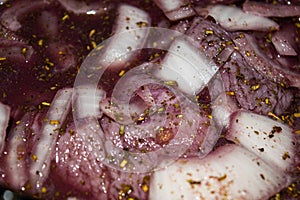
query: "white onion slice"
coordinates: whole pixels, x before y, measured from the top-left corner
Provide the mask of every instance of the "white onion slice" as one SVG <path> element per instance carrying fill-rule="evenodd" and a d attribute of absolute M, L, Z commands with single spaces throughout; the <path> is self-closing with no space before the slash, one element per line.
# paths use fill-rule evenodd
<path fill-rule="evenodd" d="M 166 199 L 266 199 L 271 196 L 287 185 L 287 179 L 284 174 L 269 166 L 260 158 L 248 151 L 236 145 L 226 145 L 220 147 L 202 160 L 197 158 L 180 159 L 175 163 L 164 170 L 156 171 L 151 178 L 149 200 L 161 199 L 162 196 Z"/>
<path fill-rule="evenodd" d="M 7 147 L 6 149 L 7 153 L 6 159 L 7 171 L 6 170 L 8 180 L 7 180 L 12 188 L 17 189 L 19 189 L 25 185 L 26 181 L 28 181 L 28 175 L 26 172 L 27 167 L 26 162 L 26 150 L 27 152 L 26 146 L 26 142 L 28 142 L 26 138 L 26 132 L 29 125 L 29 120 L 31 120 L 31 117 L 29 113 L 26 113 L 22 119 L 21 119 L 19 124 L 11 130 L 8 136 Z"/>
<path fill-rule="evenodd" d="M 58 135 L 59 129 L 64 122 L 66 117 L 69 112 L 71 105 L 71 101 L 73 89 L 71 88 L 67 88 L 65 89 L 59 90 L 55 96 L 47 113 L 40 132 L 40 136 L 37 142 L 36 146 L 33 147 L 33 156 L 37 158 L 31 160 L 30 167 L 30 176 L 32 184 L 36 186 L 38 189 L 41 185 L 47 177 L 49 172 L 51 156 L 48 156 L 55 150 L 54 148 Z"/>
<path fill-rule="evenodd" d="M 271 17 L 291 17 L 296 16 L 294 17 L 300 16 L 300 6 L 298 5 L 286 5 L 278 3 L 269 3 L 254 1 L 251 0 L 251 1 L 248 0 L 243 3 L 243 9 L 245 12 L 260 16 Z"/>
<path fill-rule="evenodd" d="M 170 20 L 174 21 L 178 20 L 195 15 L 195 12 L 192 7 L 186 5 L 190 2 L 186 0 L 154 0 L 154 1 L 156 4 L 165 14 Z"/>
<path fill-rule="evenodd" d="M 58 1 L 66 10 L 78 15 L 81 14 L 93 15 L 98 14 L 102 14 L 108 11 L 110 8 L 105 6 L 101 1 L 99 1 L 95 3 L 89 4 L 84 1 L 72 0 L 58 0 Z"/>
<path fill-rule="evenodd" d="M 38 9 L 45 6 L 49 4 L 49 1 L 45 0 L 38 1 L 36 0 L 29 3 L 27 2 L 29 1 L 23 1 L 16 3 L 18 4 L 13 4 L 10 8 L 5 10 L 2 14 L 0 18 L 1 23 L 7 28 L 12 31 L 16 31 L 21 28 L 21 25 L 19 21 L 18 20 L 19 17 L 33 10 Z"/>
<path fill-rule="evenodd" d="M 118 12 L 118 16 L 116 20 L 115 25 L 113 28 L 114 38 L 108 42 L 108 44 L 103 48 L 106 48 L 102 56 L 100 56 L 100 62 L 102 66 L 107 67 L 112 64 L 115 66 L 123 66 L 127 62 L 131 60 L 136 54 L 136 52 L 130 50 L 135 50 L 143 48 L 146 42 L 147 37 L 148 33 L 148 29 L 144 28 L 150 26 L 151 22 L 150 16 L 144 11 L 138 8 L 128 5 L 123 4 L 119 7 Z M 126 35 L 122 34 L 119 35 L 119 33 L 126 33 Z"/>
<path fill-rule="evenodd" d="M 5 105 L 4 104 L 0 102 L 0 153 L 2 153 L 3 149 L 5 144 L 6 130 L 7 129 L 10 116 L 10 112 L 11 110 L 9 106 Z"/>
<path fill-rule="evenodd" d="M 73 101 L 74 108 L 73 110 L 73 114 L 74 114 L 76 119 L 81 119 L 89 117 L 94 117 L 100 118 L 102 115 L 99 104 L 100 101 L 105 98 L 106 94 L 104 90 L 98 88 L 94 88 L 90 85 L 81 85 L 74 90 Z"/>
<path fill-rule="evenodd" d="M 251 14 L 243 12 L 242 9 L 236 7 L 221 5 L 217 5 L 207 8 L 208 15 L 212 16 L 222 27 L 230 31 L 243 30 L 250 30 L 269 31 L 275 29 L 279 29 L 279 25 L 274 21 L 265 17 L 258 16 Z M 204 10 L 201 8 L 197 10 L 200 14 Z"/>
<path fill-rule="evenodd" d="M 173 21 L 175 21 L 189 17 L 194 16 L 195 14 L 195 13 L 194 9 L 188 6 L 180 8 L 177 8 L 179 9 L 173 11 L 167 12 L 165 14 L 168 18 L 169 19 Z"/>
<path fill-rule="evenodd" d="M 229 133 L 226 137 L 231 140 L 241 145 L 261 158 L 266 162 L 273 165 L 275 167 L 279 167 L 281 171 L 287 172 L 295 164 L 297 157 L 297 152 L 295 151 L 297 147 L 297 142 L 292 130 L 289 126 L 279 122 L 271 119 L 265 116 L 245 111 L 239 111 L 236 113 L 234 113 L 230 123 L 229 129 Z"/>
<path fill-rule="evenodd" d="M 168 12 L 179 8 L 185 5 L 190 2 L 187 0 L 154 0 L 154 1 L 159 8 L 162 9 L 163 12 Z"/>
<path fill-rule="evenodd" d="M 224 92 L 225 93 L 221 93 L 212 103 L 212 115 L 219 126 L 223 127 L 227 127 L 229 126 L 230 118 L 231 114 L 235 112 L 238 108 L 237 106 L 228 95 Z"/>
<path fill-rule="evenodd" d="M 214 75 L 217 72 L 218 68 L 214 62 L 206 57 L 203 52 L 202 52 L 191 44 L 191 42 L 184 38 L 177 38 L 171 45 L 169 49 L 167 54 L 161 63 L 161 68 L 156 70 L 155 74 L 158 78 L 168 81 L 166 80 L 176 81 L 179 88 L 183 91 L 188 94 L 194 95 L 201 91 Z"/>
<path fill-rule="evenodd" d="M 271 39 L 273 44 L 277 51 L 280 55 L 289 56 L 297 56 L 297 53 L 293 47 L 287 39 L 283 35 L 278 32 L 277 32 L 273 34 Z"/>
<path fill-rule="evenodd" d="M 0 6 L 7 2 L 9 0 L 0 0 Z"/>

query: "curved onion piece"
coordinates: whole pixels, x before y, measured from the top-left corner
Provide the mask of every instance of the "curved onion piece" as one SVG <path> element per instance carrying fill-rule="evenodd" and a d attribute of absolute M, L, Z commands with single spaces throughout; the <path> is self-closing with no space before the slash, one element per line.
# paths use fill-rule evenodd
<path fill-rule="evenodd" d="M 156 4 L 165 14 L 170 20 L 174 21 L 188 17 L 195 15 L 195 13 L 193 9 L 189 6 L 186 5 L 190 2 L 186 0 L 154 0 L 154 1 Z"/>
<path fill-rule="evenodd" d="M 225 127 L 226 128 L 228 127 L 230 119 L 231 114 L 238 110 L 238 108 L 236 104 L 230 96 L 226 94 L 225 90 L 224 83 L 223 81 L 227 81 L 222 78 L 220 74 L 217 74 L 217 75 L 212 82 L 208 85 L 209 93 L 211 101 L 212 116 L 217 127 L 221 130 Z"/>
<path fill-rule="evenodd" d="M 49 4 L 49 1 L 45 0 L 37 0 L 31 1 L 29 4 L 27 0 L 22 0 L 24 1 L 19 1 L 14 4 L 9 8 L 5 10 L 2 14 L 0 18 L 1 23 L 7 28 L 12 31 L 16 31 L 21 28 L 21 25 L 19 21 L 18 22 L 18 18 L 34 10 L 43 8 Z"/>
<path fill-rule="evenodd" d="M 280 30 L 280 31 L 277 32 L 273 34 L 271 39 L 273 44 L 277 51 L 280 55 L 289 56 L 297 56 L 297 53 L 293 47 L 289 40 L 291 33 L 287 34 Z"/>
<path fill-rule="evenodd" d="M 230 118 L 231 114 L 235 112 L 238 108 L 237 106 L 232 100 L 226 93 L 221 93 L 212 103 L 212 115 L 215 119 L 216 122 L 222 127 L 228 127 L 229 125 Z"/>
<path fill-rule="evenodd" d="M 93 15 L 97 14 L 102 14 L 110 10 L 110 7 L 105 6 L 103 3 L 104 2 L 98 1 L 96 2 L 91 4 L 87 4 L 85 1 L 71 0 L 58 0 L 61 5 L 68 11 L 73 12 L 73 13 L 78 15 L 81 14 Z"/>
<path fill-rule="evenodd" d="M 8 140 L 6 146 L 7 155 L 5 160 L 7 168 L 6 169 L 7 176 L 6 177 L 6 182 L 8 182 L 11 187 L 15 189 L 19 189 L 25 185 L 26 181 L 28 181 L 28 175 L 26 171 L 27 167 L 26 158 L 27 160 L 27 149 L 26 149 L 28 141 L 27 140 L 28 135 L 27 134 L 28 128 L 31 124 L 32 116 L 28 113 L 21 119 L 19 124 L 10 131 L 8 135 Z"/>
<path fill-rule="evenodd" d="M 298 162 L 299 162 L 299 156 L 297 157 L 296 149 L 298 145 L 296 136 L 293 131 L 289 126 L 279 122 L 271 119 L 265 116 L 252 113 L 245 111 L 238 111 L 232 115 L 228 132 L 227 139 L 236 142 L 242 146 L 258 156 L 266 162 L 274 167 L 279 168 L 283 173 L 288 172 L 290 168 Z"/>
<path fill-rule="evenodd" d="M 98 88 L 94 88 L 90 85 L 80 85 L 74 89 L 73 102 L 72 101 L 73 107 L 73 116 L 76 128 L 76 132 L 80 135 L 77 138 L 87 145 L 93 156 L 99 160 L 103 160 L 104 156 L 104 133 L 99 125 L 98 118 L 102 117 L 102 112 L 100 109 L 99 103 L 105 98 L 106 94 L 104 90 Z"/>
<path fill-rule="evenodd" d="M 10 110 L 11 110 L 9 106 L 5 105 L 0 102 L 0 152 L 1 154 L 4 147 L 6 134 L 6 129 L 7 129 L 10 116 Z"/>
<path fill-rule="evenodd" d="M 194 158 L 182 159 L 177 160 L 174 164 L 162 170 L 154 172 L 151 178 L 149 198 L 152 200 L 161 199 L 162 195 L 166 199 L 224 199 L 266 199 L 287 186 L 287 178 L 284 173 L 273 168 L 254 154 L 236 145 L 226 145 L 220 147 L 203 159 Z"/>
<path fill-rule="evenodd" d="M 234 42 L 239 49 L 243 49 L 243 51 L 240 51 L 247 63 L 252 66 L 260 73 L 266 78 L 275 82 L 285 85 L 294 86 L 300 88 L 300 74 L 295 71 L 290 70 L 286 68 L 281 67 L 279 63 L 274 62 L 272 59 L 268 58 L 266 54 L 260 49 L 256 42 L 254 36 L 244 33 L 242 36 L 235 39 Z"/>
<path fill-rule="evenodd" d="M 244 12 L 240 9 L 236 7 L 227 6 L 223 5 L 217 5 L 207 8 L 208 11 L 208 15 L 212 16 L 221 26 L 227 30 L 231 31 L 242 30 L 249 30 L 268 31 L 276 29 L 279 29 L 279 25 L 274 21 L 270 19 L 250 14 Z M 201 15 L 201 8 L 199 12 Z"/>
<path fill-rule="evenodd" d="M 0 6 L 7 2 L 9 0 L 0 0 Z"/>
<path fill-rule="evenodd" d="M 205 85 L 209 82 L 216 72 L 217 72 L 218 68 L 214 62 L 207 57 L 198 49 L 191 44 L 191 42 L 184 38 L 177 38 L 171 45 L 169 49 L 167 54 L 161 63 L 161 68 L 157 69 L 155 73 L 157 77 L 166 81 L 175 81 L 178 85 L 179 89 L 188 94 L 192 95 L 196 94 L 203 89 Z"/>
<path fill-rule="evenodd" d="M 168 12 L 174 10 L 175 10 L 189 3 L 189 1 L 187 0 L 154 0 L 154 1 L 159 8 L 164 12 Z"/>
<path fill-rule="evenodd" d="M 266 3 L 254 1 L 245 1 L 243 5 L 243 9 L 245 12 L 260 16 L 271 17 L 287 17 L 300 16 L 300 6 L 292 5 L 282 5 L 278 4 Z"/>
<path fill-rule="evenodd" d="M 91 87 L 93 86 L 87 85 L 83 85 L 74 89 L 73 102 L 74 107 L 73 112 L 75 117 L 73 118 L 77 119 L 81 119 L 89 117 L 95 117 L 100 118 L 102 115 L 99 104 L 100 101 L 105 98 L 106 94 L 104 90 L 96 88 Z"/>
<path fill-rule="evenodd" d="M 193 10 L 194 9 L 188 6 L 184 6 L 186 7 L 177 8 L 179 9 L 173 11 L 167 12 L 165 14 L 168 18 L 169 19 L 173 21 L 175 21 L 189 17 L 193 16 L 195 15 L 195 11 Z"/>
<path fill-rule="evenodd" d="M 66 88 L 68 89 L 63 89 L 58 91 L 54 98 L 48 111 L 45 118 L 46 119 L 43 123 L 40 132 L 40 136 L 37 143 L 33 148 L 33 154 L 36 159 L 31 161 L 30 166 L 30 177 L 32 184 L 37 187 L 40 187 L 41 185 L 47 177 L 49 172 L 51 157 L 48 155 L 52 155 L 52 152 L 54 152 L 55 143 L 57 138 L 59 129 L 62 125 L 66 117 L 69 112 L 71 105 L 71 100 L 73 89 Z"/>
<path fill-rule="evenodd" d="M 151 22 L 150 16 L 144 11 L 136 7 L 124 4 L 118 7 L 118 16 L 115 22 L 115 26 L 113 27 L 114 39 L 109 42 L 105 48 L 104 53 L 100 58 L 101 59 L 100 63 L 106 67 L 113 63 L 114 66 L 119 66 L 131 60 L 135 56 L 136 52 L 131 52 L 131 49 L 141 49 L 145 45 L 148 33 L 148 29 L 143 29 L 143 27 L 149 26 Z M 126 32 L 126 37 L 124 37 L 124 34 L 119 35 L 117 34 L 122 32 Z M 126 54 L 123 53 L 126 52 Z"/>

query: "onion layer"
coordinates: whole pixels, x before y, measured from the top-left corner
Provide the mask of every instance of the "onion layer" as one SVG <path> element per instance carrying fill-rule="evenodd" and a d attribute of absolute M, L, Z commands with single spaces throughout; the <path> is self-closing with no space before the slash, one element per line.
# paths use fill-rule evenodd
<path fill-rule="evenodd" d="M 169 1 L 163 0 L 154 0 L 154 1 L 157 5 L 165 14 L 170 20 L 174 21 L 189 17 L 195 15 L 195 12 L 192 7 L 188 6 L 189 1 L 185 0 L 173 0 Z"/>
<path fill-rule="evenodd" d="M 194 158 L 180 159 L 170 166 L 162 170 L 156 171 L 151 178 L 149 198 L 152 200 L 161 199 L 162 196 L 167 199 L 241 199 L 266 199 L 287 186 L 287 179 L 284 173 L 275 169 L 270 166 L 259 157 L 252 153 L 236 145 L 226 145 L 220 147 L 203 159 Z"/>
<path fill-rule="evenodd" d="M 231 31 L 242 30 L 248 30 L 269 31 L 275 29 L 279 29 L 279 25 L 274 21 L 270 19 L 267 18 L 254 15 L 243 12 L 241 9 L 234 7 L 222 5 L 216 5 L 211 7 L 207 8 L 206 7 L 208 15 L 212 16 L 221 26 L 227 30 Z M 205 13 L 202 8 L 198 8 L 198 13 L 201 14 Z"/>
<path fill-rule="evenodd" d="M 105 47 L 104 53 L 100 58 L 100 62 L 102 66 L 107 67 L 112 64 L 114 66 L 122 66 L 131 60 L 136 54 L 136 52 L 130 50 L 135 50 L 143 48 L 146 42 L 147 37 L 148 33 L 148 29 L 144 28 L 150 26 L 151 22 L 150 17 L 146 12 L 136 7 L 124 4 L 118 7 L 118 16 L 116 20 L 115 25 L 113 28 L 114 39 L 109 41 Z M 101 46 L 98 48 L 104 48 Z"/>
<path fill-rule="evenodd" d="M 49 3 L 49 1 L 45 0 L 38 1 L 36 0 L 32 2 L 28 3 L 28 1 L 24 0 L 25 1 L 17 2 L 17 4 L 14 4 L 8 9 L 3 12 L 0 18 L 1 19 L 1 23 L 7 28 L 12 31 L 16 31 L 21 28 L 21 25 L 19 21 L 18 22 L 18 18 L 36 9 L 39 9 L 48 5 Z"/>
<path fill-rule="evenodd" d="M 73 97 L 73 103 L 74 107 L 73 112 L 75 117 L 73 118 L 78 119 L 82 119 L 90 117 L 94 117 L 101 118 L 102 114 L 100 110 L 99 103 L 100 101 L 104 99 L 106 95 L 105 91 L 101 89 L 95 88 L 89 85 L 83 85 L 76 88 L 75 89 Z"/>
<path fill-rule="evenodd" d="M 168 81 L 175 81 L 178 85 L 179 89 L 188 94 L 194 95 L 201 91 L 208 83 L 217 71 L 218 69 L 214 62 L 206 57 L 203 52 L 202 52 L 191 44 L 191 41 L 188 41 L 187 38 L 177 38 L 171 45 L 168 51 L 168 54 L 166 55 L 161 63 L 161 68 L 156 70 L 155 75 L 163 80 Z"/>
<path fill-rule="evenodd" d="M 44 182 L 48 175 L 50 167 L 50 163 L 51 159 L 50 155 L 54 152 L 55 143 L 57 139 L 59 130 L 63 123 L 66 117 L 69 112 L 71 104 L 71 100 L 73 89 L 67 89 L 63 89 L 57 92 L 56 96 L 55 96 L 47 113 L 40 132 L 40 136 L 37 143 L 33 148 L 33 155 L 31 155 L 37 159 L 32 159 L 29 172 L 30 172 L 30 177 L 32 184 L 39 188 L 43 182 Z"/>
<path fill-rule="evenodd" d="M 274 17 L 287 17 L 300 16 L 300 6 L 292 5 L 283 5 L 270 3 L 266 3 L 253 1 L 245 1 L 245 2 L 243 5 L 243 10 L 248 13 L 254 14 L 259 16 Z"/>
<path fill-rule="evenodd" d="M 278 168 L 284 173 L 288 172 L 299 160 L 299 156 L 297 156 L 296 147 L 297 149 L 297 139 L 293 131 L 289 126 L 279 122 L 271 119 L 265 116 L 252 113 L 245 111 L 239 111 L 234 113 L 232 117 L 229 129 L 229 133 L 226 137 L 230 140 L 235 142 L 241 145 L 248 150 L 255 154 L 261 158 L 270 165 L 274 167 Z"/>
<path fill-rule="evenodd" d="M 93 15 L 98 14 L 96 15 L 102 14 L 110 10 L 111 8 L 108 6 L 106 6 L 100 1 L 90 4 L 87 3 L 83 1 L 73 0 L 58 0 L 59 2 L 65 9 L 78 15 L 81 14 Z"/>
<path fill-rule="evenodd" d="M 28 167 L 26 161 L 27 157 L 28 158 L 27 154 L 28 140 L 27 141 L 28 135 L 28 128 L 32 125 L 31 121 L 33 117 L 28 113 L 20 120 L 18 125 L 9 132 L 7 141 L 6 145 L 6 149 L 7 153 L 5 160 L 6 166 L 6 182 L 14 189 L 19 189 L 23 187 L 28 179 L 28 175 L 26 170 Z"/>
<path fill-rule="evenodd" d="M 6 129 L 7 129 L 10 116 L 10 107 L 6 105 L 5 105 L 0 102 L 0 154 L 1 154 L 4 147 L 5 140 L 6 134 Z"/>

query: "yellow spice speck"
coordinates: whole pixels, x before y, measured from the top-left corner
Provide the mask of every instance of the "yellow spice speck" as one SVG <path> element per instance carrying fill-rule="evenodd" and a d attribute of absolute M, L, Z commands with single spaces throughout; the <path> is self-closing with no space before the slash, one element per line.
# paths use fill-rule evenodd
<path fill-rule="evenodd" d="M 52 125 L 56 125 L 60 124 L 60 121 L 58 120 L 50 120 L 49 124 L 50 123 Z"/>
<path fill-rule="evenodd" d="M 258 90 L 260 87 L 260 85 L 258 84 L 256 85 L 251 86 L 251 90 L 254 91 Z"/>
<path fill-rule="evenodd" d="M 143 186 L 142 184 L 142 188 L 144 192 L 148 192 L 149 188 L 148 186 L 144 184 Z"/>
<path fill-rule="evenodd" d="M 44 66 L 44 68 L 48 71 L 51 69 L 47 66 Z"/>
<path fill-rule="evenodd" d="M 212 35 L 214 33 L 213 30 L 205 30 L 205 34 L 208 35 Z"/>
<path fill-rule="evenodd" d="M 125 167 L 128 162 L 127 160 L 123 160 L 120 164 L 121 169 L 122 168 Z"/>
<path fill-rule="evenodd" d="M 122 125 L 120 127 L 119 133 L 120 135 L 124 135 L 125 131 L 125 127 L 126 126 Z"/>
<path fill-rule="evenodd" d="M 106 45 L 101 45 L 99 46 L 98 46 L 96 50 L 100 50 Z"/>
<path fill-rule="evenodd" d="M 176 81 L 165 81 L 165 84 L 172 86 L 173 86 L 177 85 Z"/>
<path fill-rule="evenodd" d="M 34 153 L 32 156 L 32 159 L 35 163 L 37 161 L 37 157 Z"/>
<path fill-rule="evenodd" d="M 89 34 L 89 37 L 91 37 L 95 34 L 96 30 L 94 29 L 92 29 Z"/>
<path fill-rule="evenodd" d="M 47 192 L 47 188 L 46 187 L 42 187 L 41 190 L 42 193 L 46 193 Z"/>
<path fill-rule="evenodd" d="M 45 106 L 50 106 L 50 103 L 48 102 L 42 102 L 41 104 Z"/>
<path fill-rule="evenodd" d="M 121 70 L 119 73 L 119 76 L 122 77 L 125 73 L 126 71 L 125 70 Z"/>
<path fill-rule="evenodd" d="M 248 51 L 246 51 L 245 53 L 249 58 L 251 55 L 252 54 Z"/>
<path fill-rule="evenodd" d="M 139 116 L 138 121 L 142 121 L 146 119 L 144 117 L 140 117 Z"/>
<path fill-rule="evenodd" d="M 67 14 L 63 16 L 62 19 L 63 21 L 69 19 L 69 15 Z"/>
<path fill-rule="evenodd" d="M 297 118 L 300 117 L 300 113 L 295 113 L 293 114 L 295 118 L 296 116 Z"/>
<path fill-rule="evenodd" d="M 22 51 L 21 49 L 23 55 L 25 55 L 27 51 L 27 48 L 25 46 L 23 49 L 22 47 Z"/>
<path fill-rule="evenodd" d="M 41 38 L 38 42 L 38 45 L 41 46 L 43 45 L 43 40 Z"/>
<path fill-rule="evenodd" d="M 228 95 L 233 96 L 235 95 L 235 92 L 231 91 L 229 91 L 225 93 Z"/>
<path fill-rule="evenodd" d="M 91 44 L 93 48 L 96 48 L 97 46 L 96 42 L 92 41 Z"/>
<path fill-rule="evenodd" d="M 209 115 L 206 116 L 211 119 L 213 118 L 213 116 L 209 114 Z"/>
<path fill-rule="evenodd" d="M 271 103 L 269 98 L 266 98 L 265 101 L 266 104 L 269 105 L 271 104 L 269 103 Z"/>
<path fill-rule="evenodd" d="M 182 118 L 184 116 L 181 114 L 176 115 L 177 118 Z"/>
<path fill-rule="evenodd" d="M 281 119 L 273 113 L 272 112 L 268 112 L 268 116 L 272 117 L 277 120 L 280 121 L 281 121 Z"/>

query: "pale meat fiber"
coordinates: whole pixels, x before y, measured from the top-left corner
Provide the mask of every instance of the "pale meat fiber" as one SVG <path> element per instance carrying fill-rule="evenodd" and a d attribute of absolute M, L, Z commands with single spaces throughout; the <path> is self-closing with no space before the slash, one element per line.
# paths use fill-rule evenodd
<path fill-rule="evenodd" d="M 39 199 L 44 200 L 154 200 L 163 199 L 186 200 L 248 199 L 259 200 L 300 200 L 300 148 L 300 2 L 296 0 L 143 0 L 104 0 L 0 0 L 0 199 L 9 200 Z"/>

